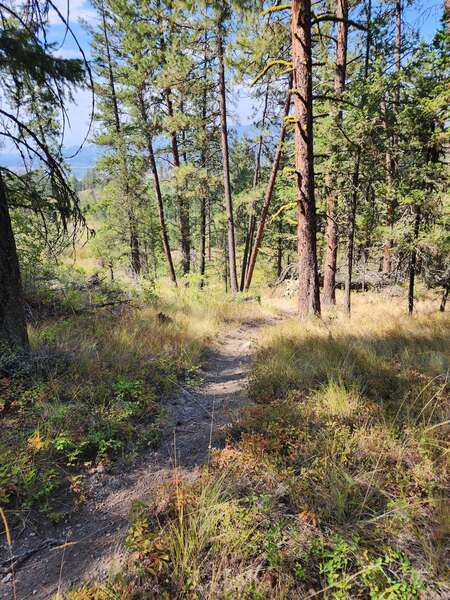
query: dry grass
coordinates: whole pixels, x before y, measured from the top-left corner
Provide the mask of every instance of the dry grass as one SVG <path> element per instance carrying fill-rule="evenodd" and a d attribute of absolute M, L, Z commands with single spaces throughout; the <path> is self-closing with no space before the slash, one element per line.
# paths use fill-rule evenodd
<path fill-rule="evenodd" d="M 254 404 L 242 412 L 229 446 L 218 452 L 201 479 L 191 484 L 174 483 L 172 500 L 161 514 L 142 510 L 130 533 L 132 551 L 128 568 L 116 581 L 96 592 L 87 588 L 70 596 L 75 600 L 122 598 L 280 599 L 285 598 L 398 599 L 446 597 L 445 549 L 448 532 L 448 512 L 446 500 L 448 411 L 449 317 L 436 312 L 436 305 L 425 299 L 419 303 L 413 320 L 404 315 L 404 303 L 400 300 L 383 301 L 378 295 L 357 296 L 351 321 L 335 311 L 323 320 L 300 323 L 294 319 L 266 330 L 248 388 Z"/>
<path fill-rule="evenodd" d="M 82 473 L 100 462 L 107 465 L 116 460 L 129 459 L 140 445 L 157 445 L 159 432 L 159 419 L 164 409 L 164 399 L 176 392 L 178 382 L 195 384 L 197 370 L 201 365 L 205 347 L 223 323 L 261 317 L 265 313 L 257 302 L 229 302 L 219 290 L 173 289 L 168 286 L 148 290 L 142 286 L 128 289 L 133 298 L 133 307 L 111 313 L 107 311 L 71 315 L 71 306 L 83 306 L 87 292 L 62 293 L 64 316 L 45 318 L 30 326 L 30 337 L 34 352 L 33 367 L 19 368 L 9 377 L 0 379 L 0 405 L 7 402 L 10 407 L 2 419 L 2 431 L 0 439 L 0 504 L 10 510 L 38 508 L 54 519 L 71 506 L 66 491 L 71 490 L 79 500 L 83 500 Z M 39 305 L 48 300 L 46 293 L 39 297 Z M 59 301 L 59 296 L 50 298 L 52 305 Z"/>

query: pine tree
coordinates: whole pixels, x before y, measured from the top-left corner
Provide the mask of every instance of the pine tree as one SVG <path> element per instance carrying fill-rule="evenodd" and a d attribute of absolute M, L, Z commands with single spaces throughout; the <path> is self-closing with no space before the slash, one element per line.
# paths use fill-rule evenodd
<path fill-rule="evenodd" d="M 3 99 L 0 114 L 2 118 L 0 134 L 14 145 L 24 158 L 26 168 L 30 171 L 31 156 L 39 161 L 48 184 L 30 187 L 33 181 L 28 174 L 24 176 L 0 166 L 0 344 L 3 348 L 28 352 L 29 346 L 25 320 L 19 262 L 11 221 L 11 209 L 20 204 L 22 210 L 37 211 L 43 215 L 45 206 L 52 205 L 53 212 L 65 231 L 69 217 L 82 222 L 77 197 L 70 187 L 64 165 L 62 164 L 59 150 L 55 149 L 42 126 L 42 115 L 52 114 L 52 138 L 60 133 L 58 113 L 70 96 L 72 85 L 83 84 L 86 74 L 82 60 L 55 58 L 52 46 L 43 34 L 48 16 L 49 3 L 28 2 L 28 6 L 14 11 L 4 4 L 0 5 L 0 16 L 3 26 L 0 35 L 0 75 L 3 87 Z"/>
<path fill-rule="evenodd" d="M 137 219 L 137 214 L 139 201 L 131 184 L 131 173 L 130 156 L 122 105 L 124 101 L 119 96 L 120 85 L 118 81 L 118 56 L 114 57 L 111 40 L 117 32 L 114 26 L 113 16 L 109 13 L 106 0 L 96 0 L 94 4 L 98 11 L 100 17 L 98 30 L 91 32 L 92 50 L 96 60 L 96 72 L 98 79 L 96 87 L 96 95 L 100 100 L 97 104 L 97 120 L 102 123 L 103 129 L 97 139 L 99 143 L 111 148 L 112 152 L 110 156 L 111 169 L 110 173 L 112 177 L 118 168 L 117 183 L 123 197 L 128 228 L 129 244 L 130 267 L 134 275 L 139 275 L 141 271 L 141 253 Z"/>
<path fill-rule="evenodd" d="M 337 264 L 338 237 L 337 230 L 336 191 L 336 178 L 332 172 L 328 174 L 327 186 L 328 190 L 325 241 L 325 249 L 323 295 L 323 304 L 328 305 L 334 305 L 336 301 L 335 293 Z M 337 130 L 342 127 L 343 113 L 340 103 L 345 86 L 347 54 L 347 42 L 348 26 L 347 22 L 348 12 L 348 0 L 335 0 L 335 15 L 339 21 L 337 25 L 336 58 L 335 64 L 333 116 Z M 337 147 L 332 145 L 330 149 L 331 154 L 336 154 Z"/>
<path fill-rule="evenodd" d="M 320 301 L 316 238 L 316 212 L 314 178 L 313 127 L 312 69 L 311 0 L 293 0 L 291 22 L 293 78 L 295 149 L 295 161 L 298 221 L 299 296 L 299 313 L 302 318 L 310 314 L 320 315 Z"/>

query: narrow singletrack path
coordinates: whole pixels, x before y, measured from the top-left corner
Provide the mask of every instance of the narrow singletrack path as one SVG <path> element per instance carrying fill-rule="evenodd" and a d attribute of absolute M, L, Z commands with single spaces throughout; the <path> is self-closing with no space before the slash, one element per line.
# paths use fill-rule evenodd
<path fill-rule="evenodd" d="M 199 466 L 207 462 L 211 447 L 220 447 L 226 438 L 228 429 L 240 407 L 247 402 L 246 386 L 249 369 L 256 347 L 256 342 L 261 328 L 277 321 L 276 317 L 246 321 L 223 331 L 210 346 L 204 367 L 200 374 L 204 383 L 197 389 L 192 391 L 179 386 L 179 393 L 167 401 L 160 445 L 158 450 L 144 452 L 128 470 L 110 473 L 99 470 L 90 478 L 87 502 L 79 512 L 73 514 L 69 521 L 45 532 L 30 533 L 14 544 L 13 553 L 19 554 L 39 547 L 48 540 L 48 546 L 37 551 L 19 566 L 15 574 L 17 600 L 46 599 L 84 580 L 101 578 L 120 564 L 123 553 L 123 544 L 130 521 L 130 512 L 135 500 L 154 501 L 161 484 L 173 478 L 174 456 L 177 465 L 185 477 L 195 477 Z M 0 577 L 0 599 L 12 599 L 10 575 Z"/>

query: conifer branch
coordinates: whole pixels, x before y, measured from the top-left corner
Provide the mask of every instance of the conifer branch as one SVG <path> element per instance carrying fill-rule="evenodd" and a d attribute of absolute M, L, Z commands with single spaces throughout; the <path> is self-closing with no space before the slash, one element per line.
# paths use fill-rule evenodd
<path fill-rule="evenodd" d="M 291 4 L 286 4 L 282 5 L 274 5 L 265 10 L 261 13 L 261 16 L 264 17 L 268 15 L 273 13 L 291 9 Z"/>
<path fill-rule="evenodd" d="M 292 63 L 290 61 L 286 61 L 281 59 L 275 60 L 270 60 L 265 66 L 260 73 L 256 76 L 251 85 L 255 85 L 273 66 L 281 65 L 287 68 L 282 73 L 290 72 L 293 67 Z"/>
<path fill-rule="evenodd" d="M 362 31 L 367 31 L 367 26 L 363 24 L 349 19 L 337 17 L 338 16 L 331 14 L 326 13 L 319 15 L 315 16 L 312 21 L 312 26 L 321 22 L 335 22 L 333 23 L 345 22 L 349 26 L 353 27 Z"/>

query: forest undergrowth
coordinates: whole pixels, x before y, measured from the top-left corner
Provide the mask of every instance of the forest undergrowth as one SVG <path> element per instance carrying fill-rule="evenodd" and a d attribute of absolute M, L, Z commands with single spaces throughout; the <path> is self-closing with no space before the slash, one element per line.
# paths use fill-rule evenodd
<path fill-rule="evenodd" d="M 262 312 L 257 302 L 230 302 L 222 298 L 221 292 L 210 289 L 207 296 L 193 286 L 174 290 L 161 284 L 156 288 L 150 284 L 123 290 L 103 284 L 91 287 L 84 276 L 72 269 L 70 278 L 62 268 L 52 288 L 31 286 L 26 292 L 28 309 L 33 318 L 29 330 L 34 360 L 4 353 L 0 367 L 0 410 L 2 425 L 0 448 L 0 507 L 4 508 L 10 523 L 29 518 L 30 512 L 57 521 L 84 500 L 84 480 L 93 470 L 117 467 L 132 460 L 140 449 L 158 446 L 161 419 L 164 415 L 164 401 L 179 391 L 179 385 L 194 386 L 199 383 L 198 370 L 202 363 L 207 342 L 226 323 L 257 316 Z"/>
<path fill-rule="evenodd" d="M 217 451 L 196 481 L 184 482 L 176 469 L 163 506 L 136 505 L 127 541 L 129 558 L 122 573 L 101 584 L 86 586 L 66 595 L 69 600 L 139 599 L 143 598 L 271 599 L 292 598 L 377 599 L 446 598 L 445 558 L 449 516 L 445 490 L 448 467 L 446 448 L 448 424 L 449 317 L 423 298 L 418 304 L 415 319 L 403 316 L 400 302 L 371 293 L 357 296 L 351 321 L 335 311 L 322 320 L 290 321 L 267 328 L 247 386 L 252 403 L 242 411 L 226 447 Z"/>

